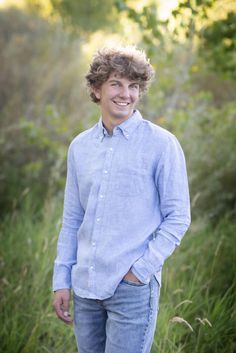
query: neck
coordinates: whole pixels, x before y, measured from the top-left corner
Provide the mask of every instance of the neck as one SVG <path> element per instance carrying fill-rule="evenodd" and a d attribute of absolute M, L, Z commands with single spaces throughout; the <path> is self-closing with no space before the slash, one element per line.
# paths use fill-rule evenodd
<path fill-rule="evenodd" d="M 113 130 L 114 128 L 122 123 L 127 120 L 130 116 L 124 117 L 118 118 L 120 117 L 114 117 L 116 118 L 109 116 L 107 117 L 102 115 L 102 121 L 104 126 L 109 134 L 110 135 L 114 134 L 113 133 Z"/>

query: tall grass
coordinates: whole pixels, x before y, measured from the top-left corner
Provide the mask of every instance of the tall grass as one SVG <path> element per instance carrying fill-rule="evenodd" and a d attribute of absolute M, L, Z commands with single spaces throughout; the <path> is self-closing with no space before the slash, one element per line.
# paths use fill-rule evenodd
<path fill-rule="evenodd" d="M 73 331 L 70 327 L 63 325 L 55 316 L 52 309 L 52 301 L 51 280 L 53 263 L 56 247 L 57 236 L 60 225 L 61 208 L 62 202 L 56 199 L 46 204 L 41 214 L 35 213 L 33 201 L 29 197 L 25 202 L 23 209 L 20 213 L 16 212 L 10 216 L 6 217 L 1 228 L 0 238 L 1 246 L 1 310 L 0 352 L 5 353 L 42 353 L 46 352 L 55 353 L 69 353 L 76 352 Z"/>
<path fill-rule="evenodd" d="M 236 287 L 236 240 L 235 225 L 226 219 L 222 219 L 214 229 L 208 225 L 204 225 L 199 221 L 192 225 L 191 229 L 184 239 L 180 247 L 172 257 L 167 262 L 164 269 L 163 284 L 158 322 L 158 328 L 152 353 L 174 353 L 178 352 L 185 353 L 231 353 L 236 352 L 236 337 L 235 333 L 236 321 L 236 303 L 235 299 Z"/>
<path fill-rule="evenodd" d="M 235 225 L 230 223 L 227 219 L 222 219 L 214 229 L 200 221 L 192 225 L 191 229 L 182 242 L 181 246 L 167 262 L 163 271 L 163 281 L 158 322 L 158 326 L 152 353 L 232 353 L 236 351 L 236 341 L 234 331 L 236 324 L 236 314 L 235 293 L 236 285 L 235 276 L 236 272 Z M 20 212 L 15 211 L 4 219 L 1 228 L 0 236 L 1 248 L 0 260 L 1 282 L 0 290 L 1 305 L 0 353 L 76 353 L 76 347 L 72 328 L 64 325 L 55 316 L 52 309 L 51 279 L 57 239 L 60 223 L 62 200 L 56 198 L 46 203 L 41 213 L 35 212 L 33 200 L 28 195 Z"/>

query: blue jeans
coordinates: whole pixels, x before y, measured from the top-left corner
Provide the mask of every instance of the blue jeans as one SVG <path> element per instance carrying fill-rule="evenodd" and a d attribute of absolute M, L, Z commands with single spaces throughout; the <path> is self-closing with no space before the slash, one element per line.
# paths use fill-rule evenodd
<path fill-rule="evenodd" d="M 81 298 L 74 294 L 74 327 L 79 353 L 148 353 L 150 352 L 155 331 L 159 300 L 159 285 L 154 276 L 148 284 L 139 284 L 124 280 L 121 281 L 112 297 L 102 300 Z"/>

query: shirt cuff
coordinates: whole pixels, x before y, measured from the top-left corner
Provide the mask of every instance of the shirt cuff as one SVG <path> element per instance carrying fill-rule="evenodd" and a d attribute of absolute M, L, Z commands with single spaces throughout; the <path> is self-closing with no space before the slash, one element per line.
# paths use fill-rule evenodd
<path fill-rule="evenodd" d="M 139 281 L 145 284 L 147 284 L 150 282 L 151 278 L 154 273 L 149 272 L 147 268 L 147 266 L 145 262 L 141 257 L 140 259 L 136 261 L 130 269 L 133 274 L 139 279 Z"/>
<path fill-rule="evenodd" d="M 71 272 L 66 266 L 58 265 L 60 264 L 55 264 L 54 268 L 53 281 L 52 287 L 53 291 L 56 291 L 60 289 L 66 289 L 64 288 L 71 289 L 72 285 L 71 284 Z"/>

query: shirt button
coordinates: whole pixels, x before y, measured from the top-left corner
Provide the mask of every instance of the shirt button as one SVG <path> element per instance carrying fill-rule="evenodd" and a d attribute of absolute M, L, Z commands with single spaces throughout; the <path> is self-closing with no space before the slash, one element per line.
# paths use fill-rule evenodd
<path fill-rule="evenodd" d="M 94 268 L 94 266 L 90 266 L 90 269 L 93 270 Z"/>
<path fill-rule="evenodd" d="M 112 146 L 111 148 L 108 149 L 112 152 L 113 150 Z"/>
<path fill-rule="evenodd" d="M 107 174 L 109 172 L 106 170 L 104 170 L 104 173 Z"/>
<path fill-rule="evenodd" d="M 92 242 L 92 246 L 95 247 L 96 243 L 94 242 Z"/>
<path fill-rule="evenodd" d="M 100 218 L 95 219 L 97 220 L 98 223 L 100 220 Z"/>
<path fill-rule="evenodd" d="M 104 196 L 103 194 L 100 194 L 100 197 L 101 199 L 105 197 Z"/>

